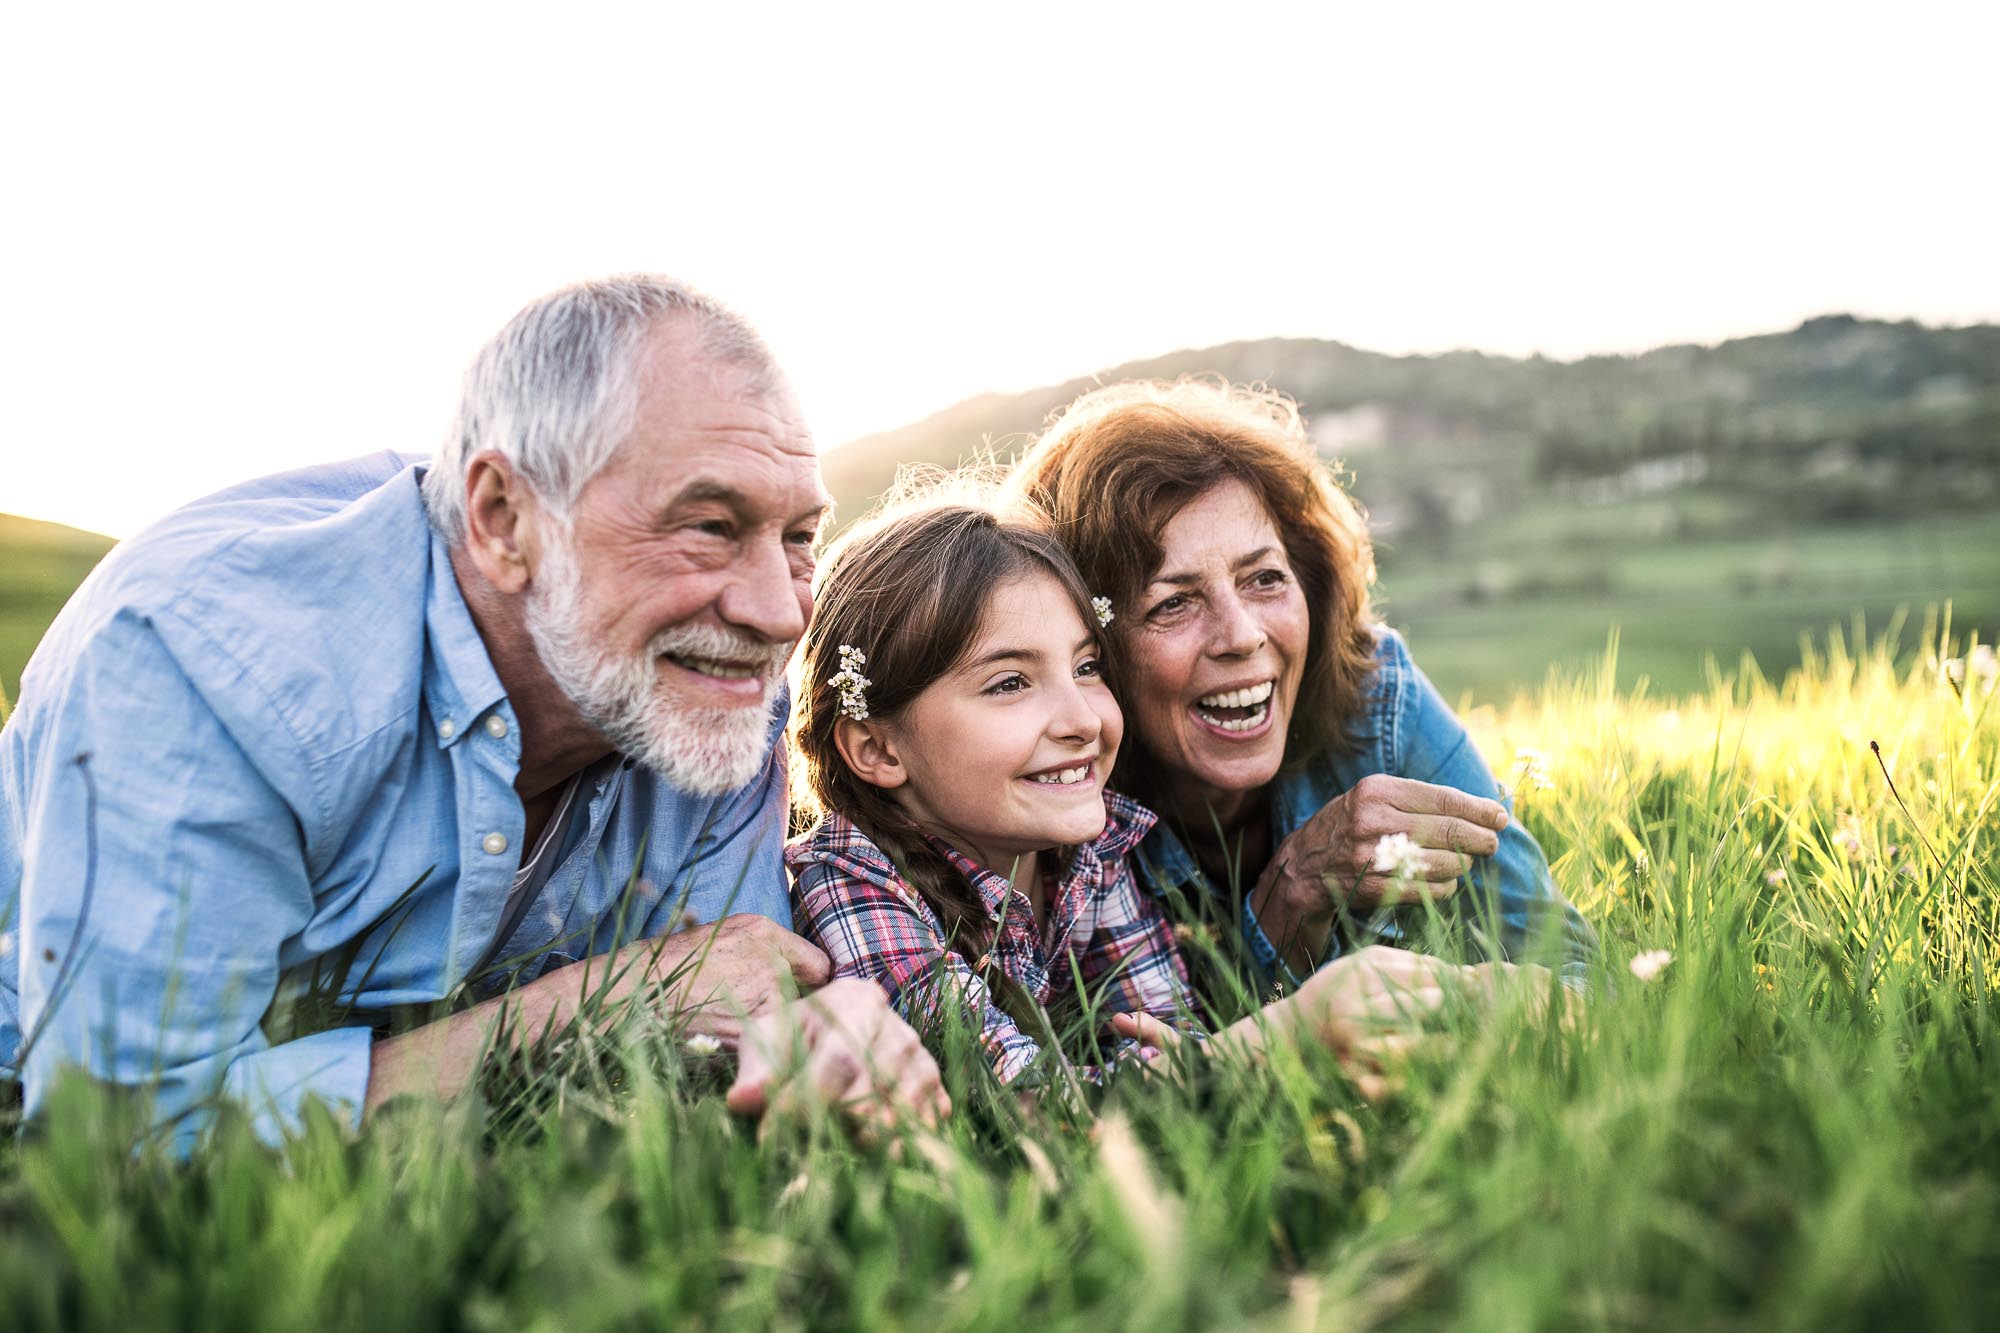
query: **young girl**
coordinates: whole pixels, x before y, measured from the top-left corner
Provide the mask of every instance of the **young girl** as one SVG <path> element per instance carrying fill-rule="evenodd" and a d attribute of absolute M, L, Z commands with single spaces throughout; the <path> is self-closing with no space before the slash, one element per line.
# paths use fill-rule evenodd
<path fill-rule="evenodd" d="M 1094 600 L 1056 540 L 977 508 L 951 504 L 893 519 L 843 546 L 825 568 L 806 641 L 792 737 L 797 797 L 819 824 L 788 848 L 800 929 L 829 954 L 837 976 L 864 976 L 883 984 L 903 1017 L 920 1026 L 950 1004 L 973 1016 L 996 1074 L 1011 1083 L 1042 1054 L 1035 1012 L 1076 1003 L 1109 1014 L 1114 1061 L 1148 1058 L 1167 1034 L 1160 1024 L 1191 1031 L 1187 974 L 1157 903 L 1137 890 L 1125 858 L 1155 821 L 1152 813 L 1105 789 L 1123 730 L 1123 717 L 1105 678 L 1099 641 L 1109 604 Z"/>

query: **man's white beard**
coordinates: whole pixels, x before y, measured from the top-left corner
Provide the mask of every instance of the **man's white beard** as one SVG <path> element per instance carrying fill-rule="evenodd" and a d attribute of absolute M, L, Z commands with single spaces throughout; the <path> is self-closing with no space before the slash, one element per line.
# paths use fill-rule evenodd
<path fill-rule="evenodd" d="M 769 755 L 768 737 L 782 672 L 792 648 L 707 625 L 681 625 L 662 632 L 649 643 L 643 656 L 621 660 L 598 650 L 583 614 L 581 575 L 566 539 L 552 533 L 542 565 L 529 589 L 525 622 L 541 661 L 573 706 L 619 751 L 661 774 L 672 786 L 694 795 L 717 795 L 745 785 L 761 771 Z M 690 707 L 663 696 L 659 688 L 658 657 L 668 655 L 764 665 L 762 705 Z"/>

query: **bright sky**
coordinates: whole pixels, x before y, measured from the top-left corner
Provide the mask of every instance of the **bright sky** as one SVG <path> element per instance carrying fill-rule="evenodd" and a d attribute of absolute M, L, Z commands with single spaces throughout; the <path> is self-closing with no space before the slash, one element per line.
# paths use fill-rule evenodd
<path fill-rule="evenodd" d="M 1326 336 L 1389 352 L 1469 347 L 1564 356 L 1772 330 L 1832 309 L 1949 323 L 2000 318 L 1999 7 L 1987 3 L 1333 4 L 863 6 L 343 4 L 14 5 L 0 53 L 0 170 L 11 237 L 0 254 L 1 509 L 125 535 L 168 507 L 252 474 L 376 449 L 432 447 L 471 352 L 523 302 L 551 286 L 613 270 L 663 269 L 707 287 L 759 323 L 793 376 L 823 447 L 916 418 L 983 389 L 1021 389 L 1178 347 L 1278 334 Z"/>

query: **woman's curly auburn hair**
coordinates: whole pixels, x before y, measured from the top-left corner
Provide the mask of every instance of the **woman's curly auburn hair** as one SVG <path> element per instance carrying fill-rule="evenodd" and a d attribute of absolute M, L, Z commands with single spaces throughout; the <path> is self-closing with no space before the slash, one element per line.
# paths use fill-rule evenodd
<path fill-rule="evenodd" d="M 1352 749 L 1377 648 L 1368 591 L 1376 576 L 1372 548 L 1362 515 L 1312 448 L 1295 401 L 1264 386 L 1185 378 L 1117 383 L 1083 394 L 1053 419 L 1007 480 L 1002 501 L 1046 516 L 1092 590 L 1110 594 L 1119 610 L 1134 609 L 1111 627 L 1115 638 L 1137 621 L 1135 600 L 1162 565 L 1164 528 L 1183 507 L 1222 482 L 1240 480 L 1258 496 L 1277 530 L 1310 609 L 1310 637 L 1300 692 L 1287 739 L 1286 767 L 1300 765 L 1326 749 Z M 1144 749 L 1144 738 L 1133 735 L 1127 747 Z"/>

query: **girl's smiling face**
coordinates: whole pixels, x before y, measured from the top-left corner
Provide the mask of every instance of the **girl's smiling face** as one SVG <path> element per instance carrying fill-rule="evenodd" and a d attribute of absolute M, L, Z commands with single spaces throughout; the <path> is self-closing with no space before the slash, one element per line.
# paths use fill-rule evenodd
<path fill-rule="evenodd" d="M 893 719 L 878 724 L 894 763 L 873 781 L 887 788 L 916 824 L 982 865 L 1007 875 L 1013 863 L 1046 848 L 1088 843 L 1105 827 L 1104 780 L 1112 768 L 1122 733 L 1122 714 L 1100 671 L 1096 631 L 1085 625 L 1063 585 L 1049 574 L 1031 573 L 1009 579 L 991 592 L 979 635 L 960 664 L 931 684 Z"/>

